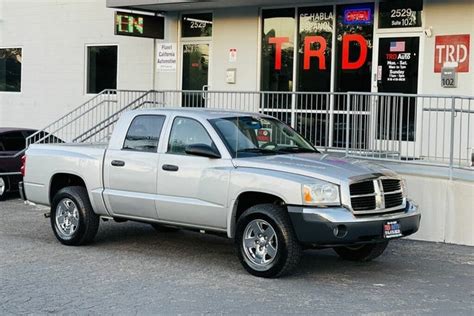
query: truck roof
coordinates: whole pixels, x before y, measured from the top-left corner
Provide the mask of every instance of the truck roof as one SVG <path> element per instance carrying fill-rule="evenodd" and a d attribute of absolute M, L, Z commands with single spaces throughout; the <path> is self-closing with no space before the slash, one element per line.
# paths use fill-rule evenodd
<path fill-rule="evenodd" d="M 177 115 L 184 114 L 192 116 L 197 118 L 208 119 L 212 119 L 230 117 L 251 116 L 268 117 L 265 115 L 253 112 L 236 111 L 228 110 L 223 110 L 204 108 L 156 108 L 154 109 L 141 109 L 130 111 L 133 112 L 138 112 L 142 114 L 156 114 L 160 113 L 173 114 Z"/>

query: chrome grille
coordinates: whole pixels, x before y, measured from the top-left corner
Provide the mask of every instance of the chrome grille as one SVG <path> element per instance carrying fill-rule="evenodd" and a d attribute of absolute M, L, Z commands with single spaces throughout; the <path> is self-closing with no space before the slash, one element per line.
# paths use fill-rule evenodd
<path fill-rule="evenodd" d="M 400 209 L 405 206 L 405 201 L 402 190 L 401 182 L 399 179 L 387 178 L 381 178 L 379 179 L 373 179 L 352 183 L 349 187 L 351 198 L 351 203 L 352 209 L 355 214 L 364 214 L 388 212 Z"/>

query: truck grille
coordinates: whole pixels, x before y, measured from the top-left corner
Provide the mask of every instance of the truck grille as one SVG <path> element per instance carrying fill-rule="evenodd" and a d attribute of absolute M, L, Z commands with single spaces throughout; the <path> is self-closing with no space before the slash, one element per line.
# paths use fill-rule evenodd
<path fill-rule="evenodd" d="M 351 184 L 349 188 L 351 197 L 351 206 L 355 214 L 369 214 L 372 212 L 377 213 L 393 211 L 404 207 L 405 201 L 400 180 L 396 179 L 383 178 L 379 179 L 363 181 Z"/>

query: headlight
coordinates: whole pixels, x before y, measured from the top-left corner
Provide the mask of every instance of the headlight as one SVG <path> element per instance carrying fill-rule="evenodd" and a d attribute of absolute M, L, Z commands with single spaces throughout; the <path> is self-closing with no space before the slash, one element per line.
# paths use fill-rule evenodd
<path fill-rule="evenodd" d="M 303 203 L 307 205 L 328 206 L 340 205 L 340 199 L 339 186 L 329 183 L 318 183 L 314 184 L 307 184 L 302 186 Z"/>

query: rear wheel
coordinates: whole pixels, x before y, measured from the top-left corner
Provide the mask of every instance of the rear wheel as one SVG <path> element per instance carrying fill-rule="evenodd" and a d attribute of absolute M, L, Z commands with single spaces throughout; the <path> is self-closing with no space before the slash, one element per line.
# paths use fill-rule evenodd
<path fill-rule="evenodd" d="M 298 265 L 301 255 L 301 247 L 293 230 L 287 211 L 281 206 L 270 204 L 260 204 L 250 208 L 241 215 L 237 223 L 235 241 L 239 259 L 246 270 L 253 275 L 260 277 L 278 277 L 289 273 Z"/>
<path fill-rule="evenodd" d="M 61 189 L 54 197 L 51 207 L 51 214 L 50 218 L 53 231 L 57 239 L 62 243 L 66 245 L 74 245 L 74 246 L 86 244 L 93 240 L 98 230 L 99 224 L 99 217 L 93 210 L 88 197 L 87 191 L 84 187 L 74 186 Z"/>
<path fill-rule="evenodd" d="M 370 261 L 382 255 L 388 244 L 388 240 L 380 243 L 367 244 L 359 246 L 349 247 L 335 247 L 334 250 L 340 257 L 346 260 L 357 261 L 364 261 L 362 262 Z"/>
<path fill-rule="evenodd" d="M 0 201 L 4 199 L 6 195 L 7 191 L 7 179 L 5 177 L 1 177 L 0 175 Z"/>

